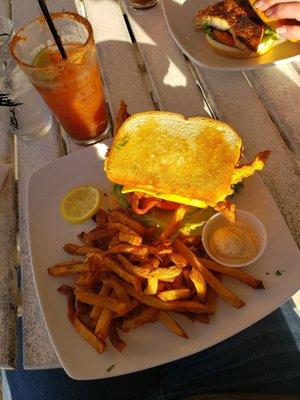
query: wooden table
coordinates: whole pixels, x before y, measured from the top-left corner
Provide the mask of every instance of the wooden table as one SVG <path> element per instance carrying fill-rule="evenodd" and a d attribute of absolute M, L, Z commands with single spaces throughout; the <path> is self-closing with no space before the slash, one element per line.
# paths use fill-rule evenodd
<path fill-rule="evenodd" d="M 162 109 L 189 115 L 212 116 L 227 122 L 237 129 L 243 138 L 246 157 L 250 158 L 261 149 L 272 149 L 272 155 L 265 169 L 260 175 L 272 194 L 296 241 L 300 243 L 299 226 L 300 192 L 298 163 L 300 151 L 299 135 L 300 129 L 300 63 L 248 72 L 219 72 L 201 69 L 186 59 L 171 38 L 164 19 L 161 5 L 145 11 L 135 11 L 130 9 L 126 0 L 58 0 L 47 0 L 50 11 L 74 11 L 87 16 L 93 27 L 99 53 L 107 100 L 111 114 L 114 120 L 121 98 L 128 104 L 130 113 L 154 109 Z M 25 142 L 18 138 L 14 141 L 11 135 L 1 128 L 0 160 L 18 168 L 16 181 L 13 167 L 0 194 L 0 368 L 16 368 L 16 330 L 17 300 L 16 267 L 21 269 L 23 336 L 24 368 L 31 369 L 59 367 L 59 363 L 44 327 L 34 286 L 28 247 L 26 212 L 26 193 L 28 181 L 33 171 L 68 152 L 80 151 L 80 147 L 75 145 L 61 134 L 59 127 L 55 125 L 51 133 L 37 141 Z M 11 16 L 17 29 L 41 13 L 36 0 L 0 0 L 0 15 Z M 20 243 L 20 260 L 18 263 L 17 238 L 17 230 Z"/>

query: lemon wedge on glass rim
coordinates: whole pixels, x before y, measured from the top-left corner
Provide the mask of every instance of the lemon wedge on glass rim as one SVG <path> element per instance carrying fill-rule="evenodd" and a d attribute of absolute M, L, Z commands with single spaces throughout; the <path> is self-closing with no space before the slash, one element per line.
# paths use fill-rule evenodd
<path fill-rule="evenodd" d="M 60 209 L 62 217 L 67 221 L 73 223 L 80 223 L 85 221 L 91 218 L 96 212 L 100 208 L 102 201 L 102 195 L 98 188 L 91 185 L 82 186 L 76 187 L 67 192 L 62 199 L 60 205 Z"/>

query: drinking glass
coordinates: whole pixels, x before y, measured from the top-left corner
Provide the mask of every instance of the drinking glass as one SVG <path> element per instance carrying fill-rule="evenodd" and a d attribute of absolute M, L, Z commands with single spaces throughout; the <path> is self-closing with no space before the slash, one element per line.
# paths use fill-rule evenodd
<path fill-rule="evenodd" d="M 37 92 L 32 86 L 21 70 L 17 66 L 10 53 L 9 47 L 13 33 L 13 23 L 10 19 L 0 16 L 0 82 L 1 92 L 0 96 L 1 118 L 3 125 L 17 136 L 26 140 L 34 139 L 42 136 L 48 133 L 52 126 L 52 118 L 49 110 L 44 103 L 40 101 L 40 98 Z"/>
<path fill-rule="evenodd" d="M 160 0 L 130 0 L 129 3 L 130 4 L 132 8 L 140 10 L 147 9 L 154 7 L 159 1 Z"/>
<path fill-rule="evenodd" d="M 13 34 L 13 25 L 12 21 L 7 18 L 3 17 L 0 16 L 0 76 L 5 76 L 7 75 L 7 71 L 10 64 L 11 59 L 9 51 L 9 44 L 11 40 L 11 38 Z"/>
<path fill-rule="evenodd" d="M 13 57 L 43 98 L 49 107 L 58 119 L 64 129 L 75 143 L 86 145 L 95 143 L 107 137 L 110 129 L 98 59 L 92 28 L 88 20 L 78 14 L 64 12 L 50 14 L 67 55 L 66 60 L 61 57 L 44 17 L 39 17 L 21 29 L 12 39 L 11 50 Z"/>

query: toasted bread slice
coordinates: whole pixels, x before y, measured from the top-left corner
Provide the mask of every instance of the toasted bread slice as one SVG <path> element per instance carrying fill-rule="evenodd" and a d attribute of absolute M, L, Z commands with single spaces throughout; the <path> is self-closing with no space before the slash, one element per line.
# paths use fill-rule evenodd
<path fill-rule="evenodd" d="M 192 117 L 185 119 L 183 115 L 160 111 L 152 111 L 133 115 L 126 120 L 116 134 L 105 163 L 105 170 L 108 177 L 112 182 L 124 185 L 125 191 L 138 191 L 165 199 L 201 207 L 214 206 L 232 192 L 231 185 L 235 167 L 241 155 L 242 141 L 237 132 L 228 125 L 219 121 L 202 117 Z"/>

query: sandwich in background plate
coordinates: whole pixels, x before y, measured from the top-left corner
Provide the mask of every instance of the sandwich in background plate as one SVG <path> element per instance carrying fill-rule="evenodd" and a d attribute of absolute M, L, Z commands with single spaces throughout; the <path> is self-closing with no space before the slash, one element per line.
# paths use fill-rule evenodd
<path fill-rule="evenodd" d="M 255 0 L 224 0 L 220 2 L 211 4 L 204 9 L 200 10 L 194 18 L 194 23 L 198 29 L 201 28 L 205 34 L 207 42 L 214 52 L 219 55 L 234 58 L 249 58 L 259 56 L 265 54 L 275 46 L 286 40 L 278 35 L 274 30 L 283 23 L 280 21 L 272 21 L 262 12 L 253 7 Z M 289 23 L 285 19 L 285 24 Z"/>
<path fill-rule="evenodd" d="M 235 222 L 234 206 L 228 198 L 234 191 L 234 186 L 258 170 L 262 169 L 269 154 L 268 150 L 258 153 L 252 163 L 238 166 L 242 151 L 242 139 L 235 130 L 223 122 L 208 118 L 200 117 L 191 117 L 186 119 L 183 115 L 161 111 L 151 111 L 133 115 L 126 120 L 118 130 L 108 153 L 104 166 L 107 176 L 113 183 L 118 184 L 118 195 L 126 194 L 125 200 L 131 207 L 133 213 L 140 216 L 146 214 L 154 209 L 167 210 L 173 210 L 183 205 L 203 209 L 210 207 L 214 210 L 221 211 L 231 222 Z"/>

